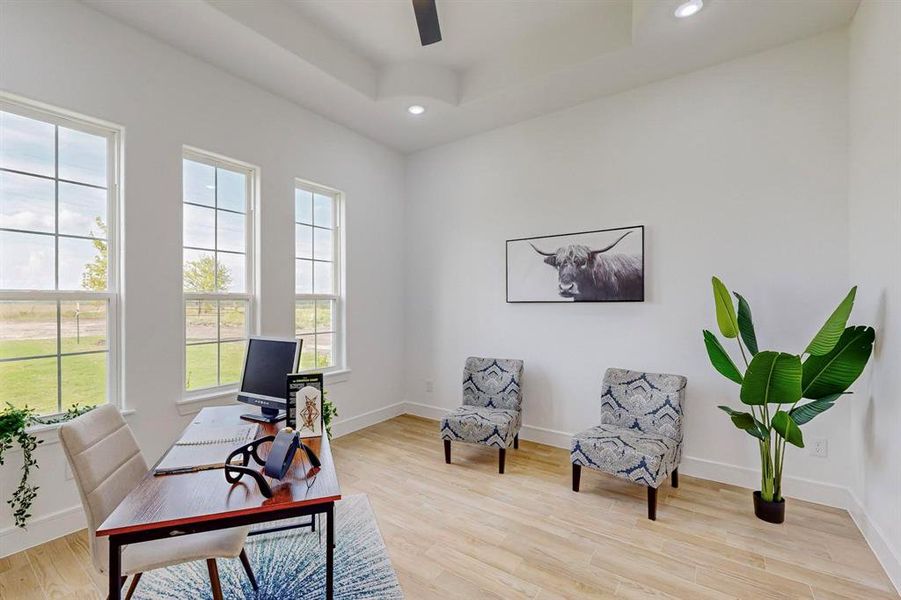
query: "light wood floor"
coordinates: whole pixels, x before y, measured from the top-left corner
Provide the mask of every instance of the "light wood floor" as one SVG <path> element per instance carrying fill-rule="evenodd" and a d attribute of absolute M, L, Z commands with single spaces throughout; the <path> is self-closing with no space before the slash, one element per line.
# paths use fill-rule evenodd
<path fill-rule="evenodd" d="M 789 499 L 786 524 L 777 527 L 754 519 L 749 490 L 682 476 L 678 490 L 663 485 L 659 493 L 658 521 L 647 521 L 644 488 L 584 469 L 580 493 L 570 490 L 570 469 L 567 451 L 523 441 L 519 451 L 508 450 L 506 475 L 497 474 L 497 451 L 454 443 L 453 465 L 445 465 L 436 422 L 404 415 L 334 441 L 333 449 L 344 494 L 368 493 L 389 552 L 407 599 L 621 598 L 760 599 L 898 599 L 886 575 L 845 511 Z M 84 531 L 0 560 L 0 598 L 100 598 L 106 581 L 92 570 Z"/>

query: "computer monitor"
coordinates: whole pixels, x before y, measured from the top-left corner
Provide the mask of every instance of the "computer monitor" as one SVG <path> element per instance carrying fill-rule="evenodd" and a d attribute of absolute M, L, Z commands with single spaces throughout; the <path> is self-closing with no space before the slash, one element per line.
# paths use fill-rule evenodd
<path fill-rule="evenodd" d="M 284 339 L 265 337 L 250 337 L 247 344 L 240 390 L 237 397 L 237 401 L 261 407 L 261 414 L 251 413 L 242 415 L 242 418 L 255 421 L 273 423 L 286 418 L 286 401 L 287 385 L 286 376 L 298 370 L 302 344 L 302 339 Z"/>

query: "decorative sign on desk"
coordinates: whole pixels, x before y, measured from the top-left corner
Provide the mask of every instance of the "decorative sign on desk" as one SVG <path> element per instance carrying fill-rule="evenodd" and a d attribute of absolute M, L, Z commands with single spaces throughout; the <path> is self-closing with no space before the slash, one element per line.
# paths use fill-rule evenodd
<path fill-rule="evenodd" d="M 296 430 L 300 438 L 320 437 L 322 433 L 322 405 L 323 377 L 322 373 L 314 373 L 310 374 L 288 374 L 287 379 L 287 419 L 286 426 Z"/>

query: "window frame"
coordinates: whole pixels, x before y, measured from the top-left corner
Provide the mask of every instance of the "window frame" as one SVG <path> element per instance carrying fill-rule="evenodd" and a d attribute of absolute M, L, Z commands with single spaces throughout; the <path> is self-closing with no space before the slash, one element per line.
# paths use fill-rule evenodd
<path fill-rule="evenodd" d="M 334 302 L 332 330 L 333 362 L 332 366 L 320 368 L 315 366 L 307 369 L 300 369 L 302 373 L 319 372 L 326 374 L 349 371 L 346 360 L 346 331 L 345 322 L 346 299 L 344 251 L 345 245 L 345 231 L 344 220 L 345 194 L 339 190 L 300 178 L 294 178 L 294 194 L 298 189 L 315 194 L 329 196 L 332 200 L 332 249 L 333 253 L 332 270 L 333 292 L 329 294 L 319 293 L 297 293 L 295 284 L 294 310 L 296 315 L 297 302 L 327 300 Z M 316 319 L 314 314 L 314 331 L 310 334 L 298 333 L 295 321 L 294 333 L 295 337 L 306 335 L 316 336 Z M 300 224 L 296 210 L 296 203 L 292 202 L 294 209 L 293 224 L 295 228 Z M 294 263 L 294 272 L 296 275 L 296 264 L 298 260 L 295 234 Z M 315 258 L 315 241 L 310 254 Z M 313 290 L 315 290 L 315 268 L 313 274 Z M 315 240 L 315 224 L 303 224 L 313 227 Z M 317 259 L 311 258 L 311 262 L 315 263 Z"/>
<path fill-rule="evenodd" d="M 183 298 L 181 303 L 182 325 L 182 358 L 181 371 L 183 400 L 192 400 L 229 394 L 237 391 L 241 381 L 189 390 L 187 388 L 187 323 L 186 312 L 187 303 L 193 301 L 203 301 L 216 302 L 218 311 L 218 301 L 246 301 L 245 322 L 245 339 L 257 333 L 257 287 L 255 234 L 256 226 L 256 208 L 259 189 L 260 171 L 259 167 L 225 156 L 190 146 L 183 146 L 182 155 L 182 190 L 181 207 L 182 221 L 181 266 L 182 270 L 181 285 Z M 184 235 L 184 208 L 186 204 L 184 197 L 184 159 L 214 167 L 241 173 L 246 176 L 245 203 L 245 292 L 189 292 L 184 290 L 184 252 L 193 248 L 185 246 Z M 217 324 L 217 338 L 215 344 L 219 347 L 222 341 L 220 328 Z M 220 367 L 217 348 L 217 383 Z M 214 224 L 214 235 L 218 237 L 218 229 Z"/>
<path fill-rule="evenodd" d="M 0 111 L 7 112 L 54 125 L 54 152 L 55 172 L 52 177 L 0 167 L 0 171 L 34 177 L 54 182 L 54 222 L 58 224 L 59 204 L 59 182 L 96 188 L 100 186 L 59 178 L 59 126 L 107 139 L 107 219 L 107 291 L 73 290 L 14 290 L 0 289 L 0 301 L 56 302 L 56 352 L 51 354 L 1 360 L 7 362 L 55 357 L 57 361 L 57 412 L 39 415 L 43 417 L 53 417 L 63 414 L 62 360 L 63 356 L 78 356 L 107 353 L 106 402 L 121 410 L 125 408 L 122 379 L 120 375 L 123 348 L 120 337 L 124 312 L 121 299 L 121 266 L 123 262 L 122 223 L 121 219 L 124 127 L 72 111 L 12 94 L 0 92 Z M 62 352 L 62 331 L 61 302 L 107 301 L 107 349 L 98 351 Z M 60 235 L 57 224 L 53 233 L 37 232 L 0 227 L 4 231 L 44 235 L 54 238 L 54 287 L 59 283 L 59 239 L 91 239 L 84 236 L 66 234 Z"/>

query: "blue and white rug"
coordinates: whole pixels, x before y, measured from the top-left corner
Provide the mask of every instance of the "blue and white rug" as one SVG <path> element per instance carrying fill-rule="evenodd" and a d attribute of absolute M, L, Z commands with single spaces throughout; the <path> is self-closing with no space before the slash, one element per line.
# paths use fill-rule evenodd
<path fill-rule="evenodd" d="M 218 559 L 218 565 L 224 598 L 229 599 L 280 600 L 293 599 L 300 600 L 325 598 L 325 531 L 312 532 L 308 528 L 249 537 L 245 547 L 259 586 L 259 591 L 254 591 L 238 559 Z M 391 600 L 404 598 L 367 497 L 361 494 L 347 497 L 336 503 L 334 594 L 335 600 Z M 144 573 L 133 598 L 175 600 L 212 598 L 206 562 L 199 561 Z"/>

